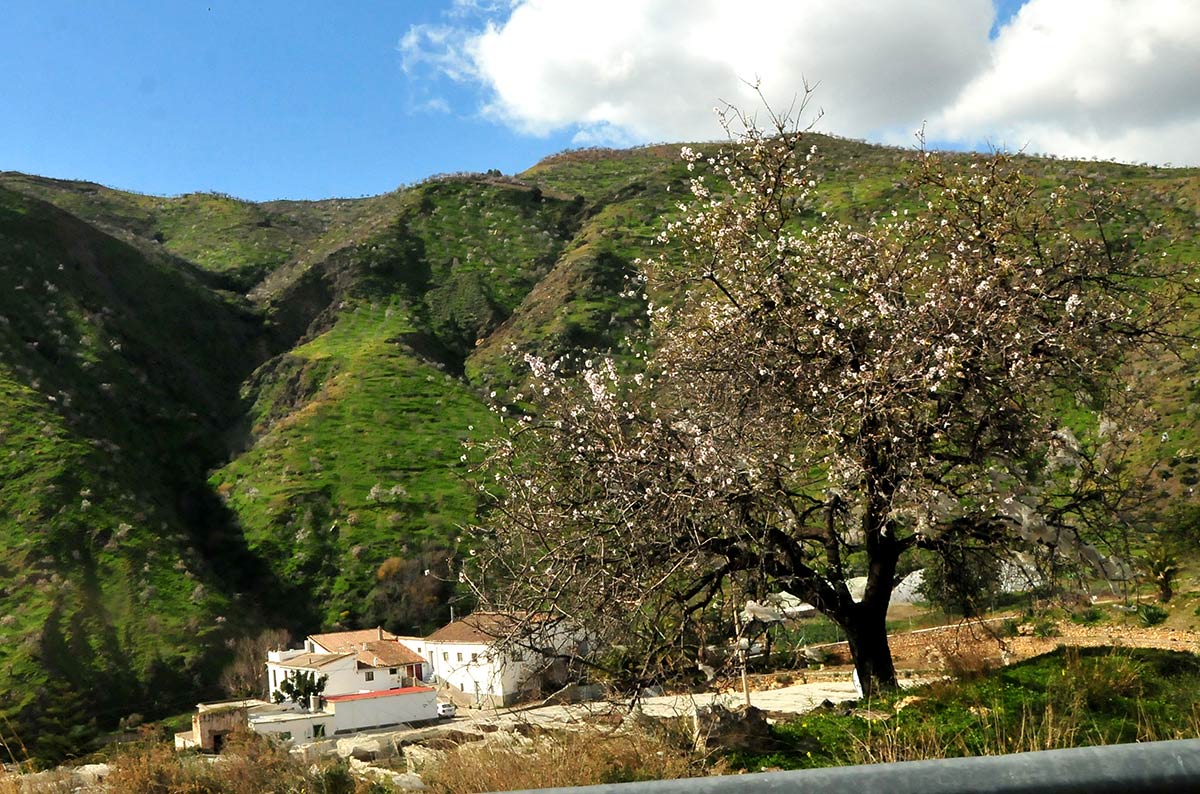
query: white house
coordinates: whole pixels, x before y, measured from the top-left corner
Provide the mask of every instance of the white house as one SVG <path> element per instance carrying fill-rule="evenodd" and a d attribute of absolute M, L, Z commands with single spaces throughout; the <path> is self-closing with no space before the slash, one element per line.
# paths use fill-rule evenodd
<path fill-rule="evenodd" d="M 312 634 L 307 636 L 305 640 L 305 650 L 320 653 L 336 653 L 362 649 L 365 644 L 371 646 L 377 643 L 384 643 L 392 645 L 398 644 L 399 636 L 378 627 L 368 629 Z"/>
<path fill-rule="evenodd" d="M 381 628 L 366 630 L 310 635 L 301 649 L 269 651 L 267 664 L 269 699 L 275 699 L 281 683 L 287 676 L 299 673 L 310 673 L 319 678 L 326 677 L 326 684 L 322 693 L 325 697 L 411 687 L 421 683 L 426 677 L 424 659 Z"/>
<path fill-rule="evenodd" d="M 292 744 L 303 744 L 332 736 L 338 732 L 335 726 L 333 715 L 324 709 L 303 709 L 287 704 L 264 704 L 248 711 L 246 723 L 252 731 Z"/>
<path fill-rule="evenodd" d="M 417 644 L 428 663 L 432 679 L 449 685 L 457 700 L 473 705 L 494 706 L 508 705 L 527 695 L 538 692 L 545 681 L 565 674 L 565 664 L 552 658 L 553 654 L 565 651 L 573 641 L 567 632 L 547 621 L 519 619 L 505 613 L 478 612 L 450 623 L 425 638 L 423 645 Z"/>
<path fill-rule="evenodd" d="M 247 725 L 255 732 L 272 735 L 286 742 L 305 743 L 337 734 L 408 723 L 437 719 L 436 690 L 420 684 L 429 677 L 423 657 L 380 628 L 365 630 L 309 635 L 302 648 L 267 652 L 268 700 L 244 700 L 198 705 L 192 729 L 175 735 L 176 747 L 219 752 L 225 736 L 239 725 Z M 317 678 L 326 678 L 321 696 L 313 696 L 308 703 L 270 702 L 283 695 L 279 688 L 286 676 L 308 672 Z"/>
<path fill-rule="evenodd" d="M 300 744 L 336 735 L 437 719 L 436 691 L 431 687 L 418 686 L 369 692 L 335 695 L 321 698 L 318 707 L 305 709 L 294 706 L 265 705 L 249 711 L 247 720 L 250 729 L 258 733 L 273 736 L 283 741 Z"/>
<path fill-rule="evenodd" d="M 377 627 L 372 629 L 309 635 L 306 641 L 306 647 L 309 651 L 335 653 L 354 651 L 362 655 L 363 650 L 376 654 L 377 661 L 390 667 L 399 664 L 406 668 L 405 676 L 416 681 L 427 680 L 428 672 L 424 665 L 424 660 L 419 652 L 415 653 L 403 640 L 405 639 Z"/>
<path fill-rule="evenodd" d="M 419 686 L 385 691 L 331 696 L 325 699 L 325 708 L 334 715 L 335 727 L 338 733 L 437 719 L 436 690 L 431 687 Z"/>

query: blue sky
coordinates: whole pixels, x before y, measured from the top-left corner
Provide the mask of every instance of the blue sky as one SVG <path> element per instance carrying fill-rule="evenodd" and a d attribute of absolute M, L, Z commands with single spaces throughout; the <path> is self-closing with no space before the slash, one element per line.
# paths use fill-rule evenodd
<path fill-rule="evenodd" d="M 1193 75 L 1200 74 L 1200 5 L 1166 0 L 1027 0 L 749 0 L 736 6 L 721 0 L 358 0 L 342 3 L 206 0 L 0 0 L 0 167 L 158 194 L 212 189 L 255 200 L 376 194 L 439 172 L 496 168 L 516 173 L 548 154 L 573 146 L 720 138 L 711 107 L 721 101 L 751 104 L 743 81 L 758 77 L 773 105 L 788 102 L 804 78 L 821 82 L 811 107 L 825 110 L 818 127 L 838 134 L 907 146 L 923 123 L 934 140 L 959 148 L 996 145 L 1064 155 L 1200 165 L 1200 98 Z"/>
<path fill-rule="evenodd" d="M 569 135 L 546 139 L 517 134 L 505 126 L 479 117 L 460 96 L 471 92 L 450 82 L 438 90 L 454 99 L 459 112 L 430 112 L 419 107 L 429 92 L 403 71 L 398 43 L 409 26 L 442 20 L 446 4 L 430 2 L 280 2 L 212 0 L 164 0 L 160 2 L 0 0 L 0 169 L 79 179 L 160 195 L 211 189 L 253 199 L 373 195 L 437 172 L 497 168 L 509 172 L 526 168 L 546 153 L 569 145 Z"/>

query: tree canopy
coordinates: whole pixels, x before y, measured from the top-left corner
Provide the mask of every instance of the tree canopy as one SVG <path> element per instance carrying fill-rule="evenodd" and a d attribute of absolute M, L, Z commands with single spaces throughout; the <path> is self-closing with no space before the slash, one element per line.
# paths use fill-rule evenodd
<path fill-rule="evenodd" d="M 471 580 L 484 603 L 503 608 L 556 613 L 589 628 L 599 655 L 587 660 L 641 683 L 703 664 L 727 644 L 733 617 L 749 599 L 784 589 L 810 602 L 844 628 L 865 690 L 896 685 L 884 620 L 903 557 L 921 548 L 939 554 L 966 547 L 1109 565 L 1102 542 L 1131 517 L 1143 495 L 1126 460 L 1136 402 L 1125 378 L 1132 361 L 1172 347 L 1183 283 L 1164 259 L 1141 256 L 1136 238 L 1156 231 L 1122 210 L 1119 197 L 1081 184 L 1043 189 L 1021 173 L 1019 157 L 915 154 L 911 182 L 894 209 L 861 228 L 832 221 L 816 210 L 817 154 L 791 115 L 771 115 L 766 130 L 731 109 L 724 118 L 742 132 L 717 157 L 682 149 L 694 175 L 691 199 L 661 235 L 665 250 L 632 288 L 650 299 L 650 351 L 634 365 L 602 355 L 553 362 L 528 357 L 538 411 L 508 421 L 509 434 L 482 447 L 492 508 L 482 523 Z M 846 583 L 857 574 L 867 576 L 866 594 L 856 601 Z"/>

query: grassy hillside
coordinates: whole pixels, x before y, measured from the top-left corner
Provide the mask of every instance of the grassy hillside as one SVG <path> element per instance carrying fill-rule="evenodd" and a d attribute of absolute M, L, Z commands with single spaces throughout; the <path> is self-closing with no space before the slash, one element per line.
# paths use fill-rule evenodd
<path fill-rule="evenodd" d="M 151 250 L 158 248 L 218 277 L 209 281 L 213 286 L 245 293 L 280 266 L 322 251 L 369 225 L 381 206 L 390 203 L 394 194 L 359 200 L 281 201 L 258 204 L 217 193 L 192 193 L 174 197 L 151 196 L 117 190 L 92 183 L 49 179 L 12 172 L 0 172 L 0 186 L 45 200 L 109 234 Z"/>
<path fill-rule="evenodd" d="M 299 261 L 279 270 L 265 290 L 268 319 L 278 327 L 311 317 L 296 346 L 262 364 L 244 390 L 249 406 L 246 445 L 210 480 L 244 529 L 252 548 L 282 578 L 295 584 L 322 625 L 355 625 L 367 621 L 377 569 L 387 558 L 455 548 L 458 528 L 475 514 L 473 488 L 464 478 L 461 443 L 470 433 L 489 433 L 493 421 L 488 398 L 461 377 L 467 354 L 514 310 L 555 261 L 573 230 L 579 203 L 546 197 L 538 190 L 507 180 L 469 178 L 432 181 L 412 189 L 390 209 L 394 214 L 318 261 Z"/>
<path fill-rule="evenodd" d="M 297 604 L 309 609 L 318 626 L 363 625 L 377 568 L 389 556 L 412 556 L 428 548 L 454 548 L 458 525 L 474 512 L 474 496 L 459 464 L 460 443 L 471 431 L 488 433 L 493 417 L 476 394 L 444 369 L 418 355 L 407 340 L 417 333 L 411 316 L 401 302 L 364 303 L 342 314 L 331 329 L 266 365 L 254 381 L 254 444 L 213 475 L 210 483 L 237 517 L 251 547 L 283 580 L 294 584 Z"/>
<path fill-rule="evenodd" d="M 104 720 L 194 699 L 214 682 L 227 638 L 267 623 L 309 630 L 393 620 L 381 607 L 381 572 L 440 549 L 459 554 L 459 527 L 474 518 L 475 500 L 460 460 L 462 438 L 495 432 L 494 402 L 511 399 L 524 377 L 512 351 L 554 356 L 568 350 L 616 348 L 644 328 L 644 300 L 620 296 L 640 260 L 660 253 L 654 238 L 687 194 L 689 174 L 674 145 L 625 150 L 585 150 L 553 156 L 515 177 L 460 174 L 366 199 L 254 204 L 218 194 L 148 197 L 85 183 L 0 173 L 0 290 L 0 685 L 21 730 L 47 737 L 69 733 L 85 705 Z M 1137 209 L 1125 234 L 1159 223 L 1164 233 L 1145 250 L 1192 263 L 1198 258 L 1200 172 L 1026 158 L 1045 190 L 1082 179 L 1123 189 Z M 914 201 L 904 180 L 914 153 L 814 135 L 825 156 L 814 164 L 822 183 L 811 213 L 859 224 Z M 1191 361 L 1143 362 L 1148 404 L 1161 414 L 1139 457 L 1169 493 L 1187 501 L 1200 480 L 1197 373 Z M 388 627 L 411 631 L 440 617 L 428 611 Z"/>
<path fill-rule="evenodd" d="M 205 289 L 171 260 L 152 258 L 41 201 L 0 189 L 0 312 L 0 612 L 0 689 L 7 693 L 2 711 L 17 731 L 28 732 L 64 708 L 74 721 L 81 712 L 63 702 L 77 700 L 104 715 L 118 715 L 130 704 L 180 699 L 184 687 L 207 680 L 232 599 L 248 569 L 235 540 L 216 531 L 202 472 L 223 454 L 218 438 L 237 411 L 237 383 L 250 369 L 255 318 Z"/>

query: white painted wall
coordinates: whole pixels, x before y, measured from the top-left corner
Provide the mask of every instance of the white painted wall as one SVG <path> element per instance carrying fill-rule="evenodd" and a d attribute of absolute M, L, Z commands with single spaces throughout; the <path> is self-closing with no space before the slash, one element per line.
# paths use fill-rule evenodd
<path fill-rule="evenodd" d="M 254 732 L 275 737 L 281 740 L 300 744 L 327 737 L 333 736 L 337 729 L 334 715 L 325 710 L 308 714 L 300 713 L 286 716 L 274 715 L 257 718 L 251 716 L 248 725 Z M 323 726 L 323 736 L 314 737 L 314 726 Z"/>
<path fill-rule="evenodd" d="M 442 680 L 447 681 L 470 697 L 502 699 L 516 695 L 529 675 L 532 668 L 528 661 L 498 654 L 488 644 L 460 642 L 426 642 L 425 648 L 432 672 Z"/>
<path fill-rule="evenodd" d="M 397 668 L 394 674 L 390 672 L 391 668 L 360 670 L 353 656 L 348 656 L 335 662 L 307 669 L 319 676 L 328 676 L 323 696 L 390 689 L 404 686 L 405 670 L 403 666 Z M 284 666 L 286 662 L 305 651 L 272 651 L 268 653 L 267 676 L 269 690 L 268 699 L 273 700 L 279 684 L 288 673 L 294 672 L 296 668 Z"/>
<path fill-rule="evenodd" d="M 415 692 L 358 699 L 327 702 L 326 709 L 333 711 L 337 732 L 351 732 L 368 728 L 436 719 L 436 692 L 430 689 Z"/>

